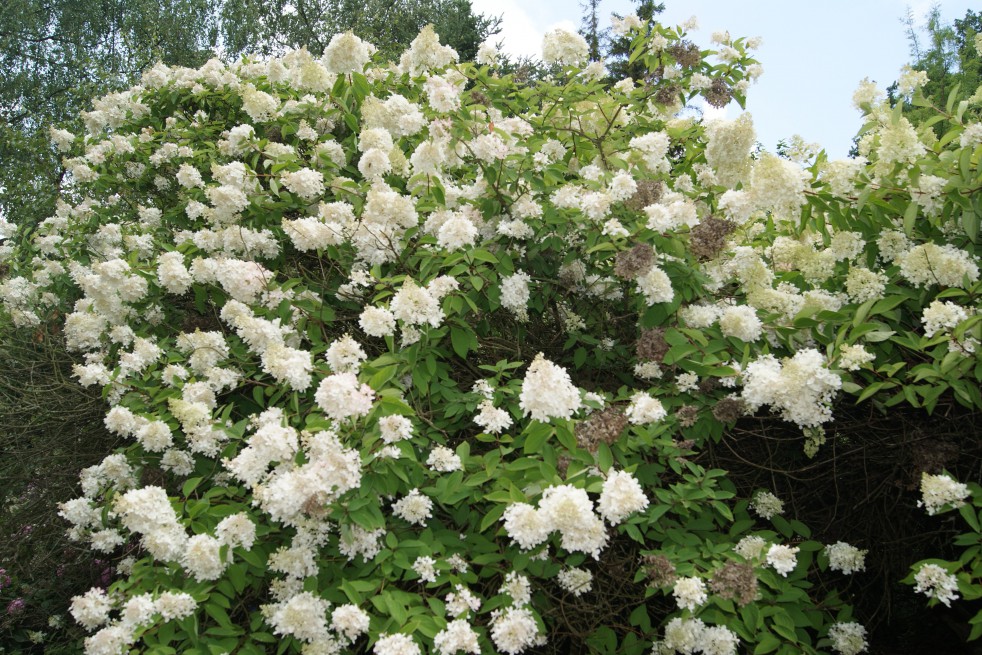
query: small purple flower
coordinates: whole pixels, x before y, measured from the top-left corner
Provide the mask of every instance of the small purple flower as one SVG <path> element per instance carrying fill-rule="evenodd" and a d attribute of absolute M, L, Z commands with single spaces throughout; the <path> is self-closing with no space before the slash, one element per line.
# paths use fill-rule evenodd
<path fill-rule="evenodd" d="M 8 615 L 14 615 L 18 614 L 24 610 L 26 605 L 25 601 L 21 598 L 17 598 L 10 602 L 7 607 L 6 611 Z"/>

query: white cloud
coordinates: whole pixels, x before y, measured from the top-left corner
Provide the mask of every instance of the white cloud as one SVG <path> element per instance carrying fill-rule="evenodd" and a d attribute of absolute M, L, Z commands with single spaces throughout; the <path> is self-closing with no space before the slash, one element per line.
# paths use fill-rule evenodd
<path fill-rule="evenodd" d="M 472 0 L 472 7 L 474 12 L 494 16 L 502 16 L 501 32 L 491 39 L 497 42 L 502 42 L 502 51 L 512 57 L 532 56 L 537 57 L 541 55 L 542 39 L 545 31 L 542 26 L 538 25 L 526 10 L 521 7 L 518 0 Z"/>

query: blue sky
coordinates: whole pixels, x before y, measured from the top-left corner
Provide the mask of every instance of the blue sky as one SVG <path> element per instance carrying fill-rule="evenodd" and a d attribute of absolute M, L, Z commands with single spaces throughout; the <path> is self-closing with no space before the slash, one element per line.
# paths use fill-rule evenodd
<path fill-rule="evenodd" d="M 753 116 L 759 139 L 771 151 L 779 139 L 796 134 L 825 147 L 831 158 L 845 157 L 861 124 L 859 113 L 852 107 L 851 96 L 861 79 L 869 77 L 885 88 L 896 78 L 901 67 L 909 61 L 909 46 L 901 19 L 909 7 L 919 22 L 933 3 L 929 0 L 831 0 L 804 2 L 789 0 L 664 0 L 667 8 L 659 20 L 675 26 L 694 15 L 699 19 L 699 29 L 691 34 L 699 46 L 708 47 L 711 32 L 728 29 L 733 36 L 762 36 L 763 44 L 756 54 L 764 69 L 763 77 L 748 93 L 747 109 Z M 543 33 L 558 26 L 578 28 L 581 12 L 578 0 L 471 0 L 476 12 L 503 16 L 504 51 L 514 54 L 539 55 Z M 978 0 L 942 0 L 939 4 L 945 21 L 963 17 L 968 9 L 978 9 Z M 630 0 L 601 0 L 602 26 L 608 26 L 610 12 L 629 13 L 634 5 Z M 739 107 L 731 105 L 724 114 L 731 119 L 739 113 Z"/>

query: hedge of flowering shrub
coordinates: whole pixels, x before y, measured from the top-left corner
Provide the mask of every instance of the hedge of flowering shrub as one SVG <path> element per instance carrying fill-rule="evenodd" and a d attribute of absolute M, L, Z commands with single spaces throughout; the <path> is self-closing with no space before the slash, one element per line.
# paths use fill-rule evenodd
<path fill-rule="evenodd" d="M 742 100 L 762 67 L 750 56 L 755 42 L 719 33 L 703 51 L 682 28 L 646 25 L 628 17 L 614 27 L 634 36 L 632 60 L 644 63 L 649 77 L 608 82 L 579 36 L 559 31 L 547 35 L 543 53 L 554 74 L 530 87 L 498 74 L 492 47 L 463 63 L 426 28 L 396 65 L 373 60 L 374 47 L 351 34 L 337 35 L 319 60 L 302 50 L 269 61 L 209 62 L 199 70 L 153 67 L 133 89 L 96 100 L 83 136 L 53 130 L 71 179 L 56 214 L 31 231 L 4 226 L 6 273 L 0 292 L 8 318 L 18 325 L 62 324 L 66 345 L 85 359 L 74 368 L 79 383 L 103 390 L 106 428 L 130 443 L 81 475 L 81 495 L 59 507 L 73 538 L 118 563 L 119 579 L 73 599 L 69 613 L 87 631 L 86 653 L 338 653 L 518 653 L 538 649 L 673 653 L 858 653 L 866 648 L 866 630 L 824 576 L 863 572 L 866 551 L 843 541 L 824 545 L 767 490 L 739 498 L 725 471 L 704 468 L 691 457 L 744 414 L 768 411 L 799 427 L 807 454 L 823 446 L 836 402 L 934 408 L 942 396 L 980 410 L 978 231 L 982 207 L 980 94 L 957 94 L 936 114 L 954 126 L 940 141 L 866 83 L 855 99 L 868 118 L 855 159 L 755 154 L 752 117 L 704 122 L 682 108 L 699 97 L 715 107 Z M 977 546 L 954 583 L 955 564 L 920 563 L 912 583 L 941 603 L 980 588 Z M 963 502 L 970 491 L 927 482 L 923 501 L 931 513 Z"/>

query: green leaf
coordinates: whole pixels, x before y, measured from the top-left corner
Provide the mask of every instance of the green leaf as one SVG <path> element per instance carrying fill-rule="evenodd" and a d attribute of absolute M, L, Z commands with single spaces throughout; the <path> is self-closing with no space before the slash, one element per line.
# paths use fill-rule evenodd
<path fill-rule="evenodd" d="M 470 328 L 466 327 L 451 326 L 451 341 L 454 352 L 462 359 L 466 359 L 468 352 L 478 349 L 478 342 L 473 332 Z"/>
<path fill-rule="evenodd" d="M 758 641 L 753 653 L 756 655 L 764 655 L 775 651 L 780 647 L 782 642 L 774 635 L 770 633 L 765 633 Z"/>
<path fill-rule="evenodd" d="M 182 495 L 187 498 L 199 485 L 203 479 L 202 477 L 195 477 L 187 480 L 182 486 Z"/>
<path fill-rule="evenodd" d="M 966 234 L 973 243 L 977 243 L 978 239 L 980 224 L 980 214 L 976 211 L 963 211 L 960 218 L 961 218 L 960 223 Z"/>
<path fill-rule="evenodd" d="M 479 532 L 484 532 L 499 520 L 503 514 L 507 506 L 507 504 L 495 504 L 489 511 L 485 512 L 480 524 Z"/>
<path fill-rule="evenodd" d="M 605 472 L 609 470 L 613 464 L 614 460 L 612 452 L 608 444 L 602 441 L 599 445 L 597 452 L 597 457 L 598 465 L 601 471 Z"/>
<path fill-rule="evenodd" d="M 232 624 L 230 619 L 226 611 L 215 603 L 209 602 L 204 605 L 205 612 L 222 627 L 230 627 Z"/>
<path fill-rule="evenodd" d="M 916 219 L 917 219 L 919 206 L 913 201 L 909 203 L 909 204 L 904 214 L 903 221 L 903 225 L 904 231 L 908 236 L 912 235 Z"/>
<path fill-rule="evenodd" d="M 960 507 L 959 511 L 962 517 L 972 528 L 976 532 L 982 532 L 982 526 L 979 525 L 979 520 L 972 505 L 967 504 Z"/>

